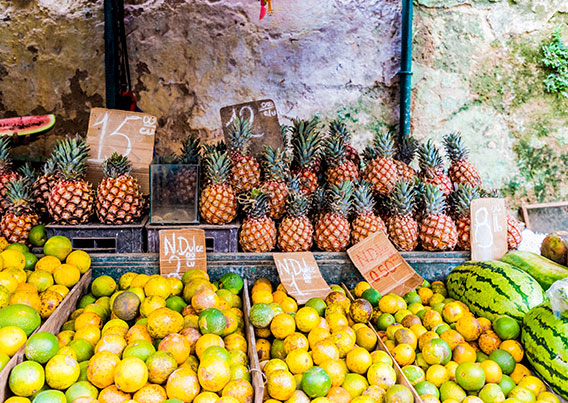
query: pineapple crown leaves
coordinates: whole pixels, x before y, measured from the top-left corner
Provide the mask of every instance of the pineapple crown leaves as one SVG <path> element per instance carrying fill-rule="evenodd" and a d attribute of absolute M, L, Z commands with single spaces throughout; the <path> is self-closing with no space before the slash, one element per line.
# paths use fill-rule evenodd
<path fill-rule="evenodd" d="M 315 159 L 320 156 L 322 149 L 322 143 L 323 139 L 318 130 L 319 118 L 315 117 L 310 120 L 311 121 L 294 119 L 292 129 L 294 153 L 294 162 L 297 167 L 302 168 L 307 168 L 311 167 Z"/>
<path fill-rule="evenodd" d="M 55 159 L 52 154 L 45 162 L 42 167 L 42 174 L 45 175 L 51 175 L 55 173 L 56 169 L 56 163 Z"/>
<path fill-rule="evenodd" d="M 420 144 L 417 151 L 418 155 L 419 165 L 421 170 L 423 174 L 430 176 L 434 176 L 438 173 L 443 170 L 443 161 L 439 151 L 430 138 L 426 143 Z"/>
<path fill-rule="evenodd" d="M 394 215 L 406 216 L 413 213 L 417 187 L 415 183 L 404 180 L 399 180 L 389 198 L 389 206 Z"/>
<path fill-rule="evenodd" d="M 467 159 L 468 151 L 465 147 L 462 140 L 461 134 L 458 132 L 454 132 L 449 134 L 444 137 L 443 142 L 446 153 L 448 157 L 451 161 L 457 161 Z"/>
<path fill-rule="evenodd" d="M 10 170 L 12 162 L 10 154 L 12 147 L 12 140 L 10 136 L 2 136 L 0 139 L 0 171 Z"/>
<path fill-rule="evenodd" d="M 396 154 L 395 158 L 400 161 L 405 162 L 403 163 L 410 164 L 413 160 L 415 156 L 418 146 L 418 142 L 413 136 L 408 135 L 403 137 L 401 141 L 398 145 Z"/>
<path fill-rule="evenodd" d="M 242 194 L 238 196 L 238 201 L 241 205 L 244 211 L 248 218 L 255 219 L 259 219 L 267 216 L 267 213 L 270 207 L 270 193 L 266 191 L 260 189 L 254 188 L 249 192 Z"/>
<path fill-rule="evenodd" d="M 265 177 L 265 180 L 272 180 L 278 182 L 285 182 L 288 175 L 288 166 L 285 157 L 286 157 L 281 148 L 275 148 L 271 146 L 263 145 L 264 150 L 261 156 L 261 162 Z"/>
<path fill-rule="evenodd" d="M 373 139 L 373 147 L 375 151 L 377 157 L 386 158 L 392 158 L 394 154 L 394 143 L 392 131 L 376 129 Z"/>
<path fill-rule="evenodd" d="M 27 183 L 32 184 L 36 179 L 36 173 L 33 168 L 30 162 L 26 162 L 20 169 L 19 171 L 20 177 L 26 181 Z"/>
<path fill-rule="evenodd" d="M 499 189 L 495 188 L 478 188 L 479 196 L 479 197 L 484 198 L 501 198 L 502 196 L 501 192 Z"/>
<path fill-rule="evenodd" d="M 367 145 L 363 151 L 362 155 L 363 157 L 363 162 L 364 160 L 366 164 L 374 160 L 378 155 L 375 149 L 372 145 Z"/>
<path fill-rule="evenodd" d="M 307 216 L 310 209 L 310 197 L 300 190 L 300 182 L 298 176 L 293 176 L 290 180 L 288 184 L 288 188 L 287 211 L 289 216 L 294 217 L 302 217 Z"/>
<path fill-rule="evenodd" d="M 323 212 L 326 208 L 326 196 L 327 190 L 323 187 L 318 187 L 310 196 L 310 200 L 311 208 L 313 213 L 318 213 Z"/>
<path fill-rule="evenodd" d="M 236 117 L 233 121 L 233 125 L 230 126 L 227 138 L 227 146 L 231 154 L 237 156 L 247 156 L 252 136 L 252 129 L 250 121 L 247 119 L 243 119 Z"/>
<path fill-rule="evenodd" d="M 427 215 L 437 215 L 445 213 L 446 205 L 444 194 L 441 188 L 434 184 L 428 183 L 424 185 L 424 190 L 422 196 L 423 201 L 424 205 L 424 213 Z"/>
<path fill-rule="evenodd" d="M 335 135 L 326 139 L 324 150 L 327 162 L 329 162 L 330 166 L 335 167 L 341 164 L 345 159 L 346 152 L 345 147 L 345 143 L 342 137 Z"/>
<path fill-rule="evenodd" d="M 346 217 L 349 215 L 352 205 L 353 187 L 353 183 L 350 181 L 345 181 L 338 185 L 333 184 L 326 190 L 326 197 L 327 207 L 330 212 L 339 214 L 342 216 Z"/>
<path fill-rule="evenodd" d="M 117 178 L 123 175 L 130 175 L 132 170 L 131 165 L 127 157 L 122 155 L 115 152 L 108 158 L 102 163 L 103 173 L 105 178 Z"/>
<path fill-rule="evenodd" d="M 7 184 L 7 191 L 6 198 L 8 202 L 8 210 L 18 215 L 25 213 L 29 213 L 33 211 L 32 193 L 30 184 L 27 180 L 22 178 Z"/>
<path fill-rule="evenodd" d="M 351 138 L 351 134 L 347 129 L 345 123 L 337 119 L 332 121 L 329 124 L 329 135 L 330 137 L 337 136 L 341 137 L 346 144 L 350 143 Z"/>
<path fill-rule="evenodd" d="M 368 182 L 363 180 L 354 188 L 353 195 L 353 206 L 356 214 L 360 215 L 373 213 L 374 209 L 375 203 L 373 196 L 372 185 Z"/>
<path fill-rule="evenodd" d="M 88 158 L 89 148 L 84 139 L 77 135 L 75 138 L 66 138 L 59 141 L 56 145 L 53 152 L 53 156 L 56 162 L 56 170 L 59 177 L 65 180 L 83 180 L 86 174 L 86 162 Z"/>
<path fill-rule="evenodd" d="M 152 161 L 152 164 L 168 165 L 172 165 L 180 163 L 179 162 L 179 158 L 176 154 L 171 153 L 167 154 L 155 155 Z"/>
<path fill-rule="evenodd" d="M 205 168 L 206 179 L 213 184 L 224 184 L 228 183 L 231 167 L 231 162 L 228 153 L 214 150 L 207 154 L 203 161 Z"/>
<path fill-rule="evenodd" d="M 470 213 L 470 207 L 471 201 L 480 197 L 480 190 L 468 183 L 462 183 L 464 184 L 459 184 L 457 190 L 450 194 L 450 203 L 455 214 L 457 217 L 468 216 Z"/>
<path fill-rule="evenodd" d="M 180 163 L 185 164 L 199 164 L 200 155 L 202 147 L 200 138 L 197 135 L 193 134 L 186 138 L 182 141 Z"/>

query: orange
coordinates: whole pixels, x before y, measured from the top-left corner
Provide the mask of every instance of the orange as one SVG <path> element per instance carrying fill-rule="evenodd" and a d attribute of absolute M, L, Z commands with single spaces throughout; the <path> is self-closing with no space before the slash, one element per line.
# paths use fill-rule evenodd
<path fill-rule="evenodd" d="M 191 349 L 190 342 L 186 339 L 188 338 L 176 333 L 168 335 L 159 343 L 158 350 L 170 352 L 174 357 L 179 365 L 186 361 L 189 356 Z"/>
<path fill-rule="evenodd" d="M 316 326 L 318 325 L 320 318 L 317 311 L 311 307 L 306 306 L 299 309 L 296 313 L 295 317 L 296 325 L 299 331 L 306 333 L 310 331 Z"/>
<path fill-rule="evenodd" d="M 126 342 L 123 337 L 115 334 L 110 334 L 102 337 L 96 345 L 95 348 L 95 352 L 108 351 L 120 356 L 126 347 Z"/>
<path fill-rule="evenodd" d="M 416 357 L 415 348 L 408 344 L 399 344 L 393 349 L 392 353 L 394 360 L 401 366 L 409 365 L 413 363 Z"/>
<path fill-rule="evenodd" d="M 309 343 L 307 337 L 300 333 L 296 332 L 284 338 L 284 350 L 285 354 L 289 354 L 292 351 L 296 349 L 303 349 L 308 351 L 309 347 Z"/>
<path fill-rule="evenodd" d="M 273 299 L 272 291 L 268 290 L 256 290 L 258 291 L 253 291 L 251 294 L 252 304 L 263 303 L 269 304 L 275 301 Z"/>
<path fill-rule="evenodd" d="M 285 297 L 280 304 L 280 305 L 285 313 L 293 313 L 297 312 L 298 308 L 298 306 L 296 302 L 293 298 L 289 297 Z"/>
<path fill-rule="evenodd" d="M 131 399 L 131 395 L 127 393 L 120 391 L 114 384 L 107 387 L 102 390 L 99 394 L 98 401 L 101 403 L 121 403 L 127 401 Z"/>
<path fill-rule="evenodd" d="M 0 329 L 0 351 L 1 351 L 11 357 L 26 343 L 27 338 L 26 334 L 23 330 L 18 327 L 14 326 L 7 326 Z"/>
<path fill-rule="evenodd" d="M 265 339 L 259 338 L 261 339 L 257 339 L 256 347 L 258 356 L 260 361 L 269 359 L 270 357 L 271 343 L 266 339 Z"/>
<path fill-rule="evenodd" d="M 429 330 L 434 330 L 434 329 L 437 325 L 444 324 L 443 319 L 440 313 L 432 309 L 433 310 L 430 310 L 426 311 L 422 317 L 422 322 L 425 327 Z"/>
<path fill-rule="evenodd" d="M 312 350 L 312 355 L 315 365 L 319 365 L 327 360 L 339 360 L 339 351 L 333 340 L 329 338 L 327 338 L 316 343 Z"/>
<path fill-rule="evenodd" d="M 245 337 L 236 333 L 226 336 L 223 340 L 225 344 L 225 347 L 229 352 L 233 350 L 239 350 L 243 352 L 243 353 L 247 353 L 247 341 Z"/>
<path fill-rule="evenodd" d="M 162 386 L 149 383 L 145 385 L 134 394 L 133 399 L 134 400 L 139 403 L 164 403 L 167 399 L 167 395 L 165 390 Z"/>
<path fill-rule="evenodd" d="M 399 305 L 397 299 L 392 295 L 388 294 L 384 296 L 379 300 L 379 310 L 384 313 L 395 314 L 399 309 Z"/>
<path fill-rule="evenodd" d="M 495 332 L 491 331 L 486 331 L 480 335 L 478 342 L 479 347 L 484 353 L 488 355 L 495 350 L 498 349 L 501 343 L 501 340 Z"/>
<path fill-rule="evenodd" d="M 41 307 L 41 300 L 40 296 L 36 293 L 28 292 L 21 292 L 17 291 L 10 297 L 9 304 L 11 305 L 20 304 L 27 305 L 39 312 Z"/>
<path fill-rule="evenodd" d="M 452 323 L 457 322 L 460 318 L 464 316 L 465 312 L 462 305 L 455 301 L 444 305 L 442 311 L 442 315 L 444 319 L 447 323 Z"/>
<path fill-rule="evenodd" d="M 284 401 L 290 398 L 294 393 L 296 389 L 296 381 L 291 373 L 287 371 L 283 370 L 277 370 L 272 372 L 267 376 L 266 387 L 266 391 L 268 395 L 274 399 L 281 401 Z"/>
<path fill-rule="evenodd" d="M 225 347 L 224 341 L 220 336 L 212 334 L 205 334 L 198 339 L 195 345 L 195 353 L 200 360 L 206 349 L 212 346 L 216 346 Z"/>
<path fill-rule="evenodd" d="M 490 320 L 486 318 L 482 317 L 477 318 L 482 330 L 482 334 L 484 332 L 492 329 L 492 324 Z"/>
<path fill-rule="evenodd" d="M 273 302 L 280 304 L 287 296 L 288 295 L 284 292 L 279 290 L 277 290 L 273 292 Z"/>
<path fill-rule="evenodd" d="M 312 358 L 308 352 L 304 350 L 299 349 L 291 352 L 287 356 L 285 360 L 290 372 L 293 374 L 302 374 L 312 367 L 313 363 Z"/>
<path fill-rule="evenodd" d="M 495 361 L 490 360 L 486 360 L 480 363 L 480 364 L 485 374 L 487 383 L 498 383 L 501 381 L 503 374 L 501 368 Z"/>
<path fill-rule="evenodd" d="M 184 402 L 190 402 L 200 393 L 200 385 L 196 372 L 189 368 L 185 367 L 173 371 L 167 380 L 166 388 L 166 392 L 169 399 L 178 399 Z"/>
<path fill-rule="evenodd" d="M 501 349 L 507 351 L 512 355 L 514 359 L 517 363 L 521 362 L 524 356 L 524 350 L 522 346 L 518 341 L 514 340 L 505 340 L 500 344 L 499 349 Z"/>
<path fill-rule="evenodd" d="M 459 344 L 465 341 L 464 337 L 457 331 L 452 329 L 445 331 L 441 333 L 440 338 L 441 338 L 447 342 L 452 350 Z"/>
<path fill-rule="evenodd" d="M 426 375 L 423 369 L 416 365 L 408 365 L 401 368 L 403 372 L 410 382 L 412 386 L 414 386 L 420 382 L 425 381 L 426 379 Z"/>
<path fill-rule="evenodd" d="M 103 351 L 94 354 L 89 361 L 89 364 L 87 370 L 87 378 L 93 385 L 101 389 L 111 385 L 114 381 L 114 372 L 116 367 L 120 362 L 120 358 L 115 354 L 107 351 Z"/>
<path fill-rule="evenodd" d="M 166 278 L 159 275 L 151 276 L 145 284 L 144 287 L 144 292 L 146 296 L 158 296 L 167 299 L 171 294 L 172 289 L 171 288 L 170 281 Z"/>
<path fill-rule="evenodd" d="M 79 281 L 81 274 L 78 268 L 69 264 L 63 264 L 53 272 L 53 277 L 56 284 L 65 286 L 69 288 L 75 285 Z"/>
<path fill-rule="evenodd" d="M 430 366 L 426 372 L 426 380 L 435 385 L 438 389 L 444 383 L 450 380 L 450 375 L 445 367 L 436 363 L 435 365 Z"/>
<path fill-rule="evenodd" d="M 420 287 L 417 291 L 417 292 L 420 297 L 421 301 L 423 305 L 428 305 L 434 293 L 431 289 L 424 287 Z"/>
<path fill-rule="evenodd" d="M 415 350 L 417 346 L 417 338 L 415 334 L 409 329 L 403 328 L 399 328 L 394 334 L 394 339 L 397 344 L 407 344 L 409 345 Z"/>
<path fill-rule="evenodd" d="M 85 312 L 78 316 L 75 320 L 74 326 L 76 331 L 77 330 L 87 326 L 95 326 L 101 329 L 103 324 L 101 317 L 93 312 Z"/>
<path fill-rule="evenodd" d="M 326 371 L 329 375 L 331 379 L 331 384 L 336 387 L 341 385 L 344 381 L 347 371 L 345 366 L 338 360 L 327 360 L 320 364 L 319 366 Z"/>
<path fill-rule="evenodd" d="M 317 327 L 311 330 L 308 335 L 308 337 L 309 345 L 312 350 L 316 343 L 324 339 L 325 339 L 331 335 L 328 329 Z"/>
<path fill-rule="evenodd" d="M 283 360 L 276 358 L 270 360 L 266 363 L 262 369 L 262 370 L 266 376 L 271 372 L 279 369 L 288 370 L 288 366 L 287 365 Z"/>
<path fill-rule="evenodd" d="M 546 391 L 546 387 L 544 383 L 538 378 L 534 376 L 530 375 L 522 378 L 518 384 L 518 386 L 524 387 L 532 392 L 536 396 Z"/>
<path fill-rule="evenodd" d="M 369 384 L 378 386 L 386 390 L 395 384 L 397 379 L 395 370 L 390 365 L 383 363 L 376 363 L 372 364 L 367 373 L 367 377 Z"/>
<path fill-rule="evenodd" d="M 363 326 L 356 330 L 356 344 L 364 348 L 370 352 L 374 350 L 377 344 L 377 336 L 375 332 L 367 326 L 363 325 Z"/>
<path fill-rule="evenodd" d="M 351 400 L 351 396 L 347 390 L 339 386 L 338 386 L 333 385 L 330 389 L 326 397 L 335 403 L 349 403 Z"/>
<path fill-rule="evenodd" d="M 422 350 L 425 344 L 429 341 L 436 338 L 440 338 L 440 337 L 436 332 L 432 331 L 427 331 L 420 336 L 418 340 L 418 346 L 420 350 Z"/>
<path fill-rule="evenodd" d="M 477 356 L 474 348 L 470 345 L 468 343 L 462 342 L 455 347 L 453 351 L 452 359 L 459 364 L 466 362 L 476 362 Z"/>
<path fill-rule="evenodd" d="M 358 283 L 357 283 L 353 291 L 353 292 L 357 298 L 361 298 L 362 295 L 364 291 L 370 288 L 371 288 L 371 286 L 368 282 L 362 281 Z"/>
<path fill-rule="evenodd" d="M 481 326 L 477 319 L 472 316 L 465 316 L 461 318 L 456 322 L 456 330 L 463 336 L 466 341 L 475 341 L 480 337 L 481 333 Z"/>
<path fill-rule="evenodd" d="M 360 374 L 366 374 L 367 370 L 372 364 L 372 359 L 370 353 L 365 349 L 361 347 L 355 347 L 347 353 L 346 358 L 346 364 L 348 369 L 352 372 Z"/>
<path fill-rule="evenodd" d="M 530 376 L 531 374 L 530 370 L 522 364 L 518 363 L 517 363 L 512 373 L 509 375 L 512 380 L 517 384 L 519 384 L 523 377 Z"/>
<path fill-rule="evenodd" d="M 140 359 L 135 357 L 129 357 L 122 360 L 117 366 L 114 373 L 114 381 L 117 387 L 121 390 L 128 393 L 136 392 L 144 386 L 148 380 L 148 369 L 144 362 Z"/>
<path fill-rule="evenodd" d="M 294 333 L 296 329 L 296 324 L 294 318 L 290 314 L 282 313 L 275 316 L 270 324 L 270 330 L 275 338 L 283 339 L 290 335 Z"/>
<path fill-rule="evenodd" d="M 446 369 L 450 378 L 450 381 L 454 382 L 456 381 L 455 376 L 456 370 L 459 365 L 457 362 L 453 361 L 449 361 L 445 366 Z"/>
<path fill-rule="evenodd" d="M 236 399 L 240 403 L 248 403 L 252 402 L 253 398 L 253 388 L 249 381 L 243 379 L 230 381 L 223 389 L 222 392 L 222 397 L 232 397 Z"/>
<path fill-rule="evenodd" d="M 35 270 L 44 270 L 50 273 L 53 273 L 56 269 L 60 267 L 61 263 L 61 262 L 57 257 L 53 256 L 45 256 L 38 260 L 38 261 L 35 266 Z"/>

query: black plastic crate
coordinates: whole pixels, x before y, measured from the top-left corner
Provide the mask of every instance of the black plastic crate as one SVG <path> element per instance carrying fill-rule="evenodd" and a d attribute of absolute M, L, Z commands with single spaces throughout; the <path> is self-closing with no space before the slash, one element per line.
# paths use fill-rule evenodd
<path fill-rule="evenodd" d="M 142 220 L 134 224 L 118 225 L 109 225 L 98 223 L 90 223 L 78 225 L 66 225 L 50 224 L 46 225 L 47 236 L 61 235 L 65 236 L 71 240 L 74 248 L 83 250 L 91 254 L 114 253 L 142 253 L 146 251 L 146 240 L 145 227 L 148 221 L 148 217 L 146 215 Z"/>
<path fill-rule="evenodd" d="M 147 249 L 148 253 L 159 253 L 159 231 L 163 230 L 182 229 L 187 228 L 204 230 L 205 234 L 206 248 L 206 253 L 231 253 L 238 252 L 238 231 L 240 227 L 240 223 L 236 222 L 231 224 L 219 225 L 211 225 L 207 224 L 193 225 L 158 225 L 146 224 L 147 242 Z"/>

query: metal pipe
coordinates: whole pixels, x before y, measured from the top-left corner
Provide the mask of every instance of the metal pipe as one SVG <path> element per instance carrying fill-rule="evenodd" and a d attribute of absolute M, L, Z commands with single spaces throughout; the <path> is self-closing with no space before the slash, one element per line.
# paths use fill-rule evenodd
<path fill-rule="evenodd" d="M 411 111 L 411 87 L 412 65 L 412 31 L 413 9 L 413 4 L 412 0 L 402 0 L 401 42 L 401 68 L 399 72 L 400 80 L 400 124 L 399 139 L 401 140 L 405 137 L 410 135 Z"/>
<path fill-rule="evenodd" d="M 105 71 L 106 93 L 106 107 L 112 109 L 117 107 L 117 99 L 118 91 L 117 87 L 118 77 L 118 57 L 116 23 L 116 19 L 117 9 L 115 0 L 104 0 L 104 31 L 105 53 Z"/>

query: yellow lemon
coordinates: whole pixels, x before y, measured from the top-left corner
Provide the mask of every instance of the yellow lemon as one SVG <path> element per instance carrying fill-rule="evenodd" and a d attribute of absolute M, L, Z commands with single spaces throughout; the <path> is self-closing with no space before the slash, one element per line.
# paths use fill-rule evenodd
<path fill-rule="evenodd" d="M 23 253 L 19 251 L 11 249 L 12 250 L 5 250 L 0 253 L 0 257 L 2 258 L 4 268 L 13 268 L 24 269 L 25 267 L 26 261 L 25 257 Z"/>
<path fill-rule="evenodd" d="M 66 259 L 66 263 L 75 266 L 80 272 L 82 274 L 89 270 L 91 263 L 91 259 L 87 252 L 81 250 L 77 250 L 72 252 L 68 255 Z"/>
<path fill-rule="evenodd" d="M 25 344 L 27 339 L 26 334 L 23 330 L 17 327 L 13 326 L 8 326 L 0 329 L 0 351 L 1 351 L 11 357 Z"/>

